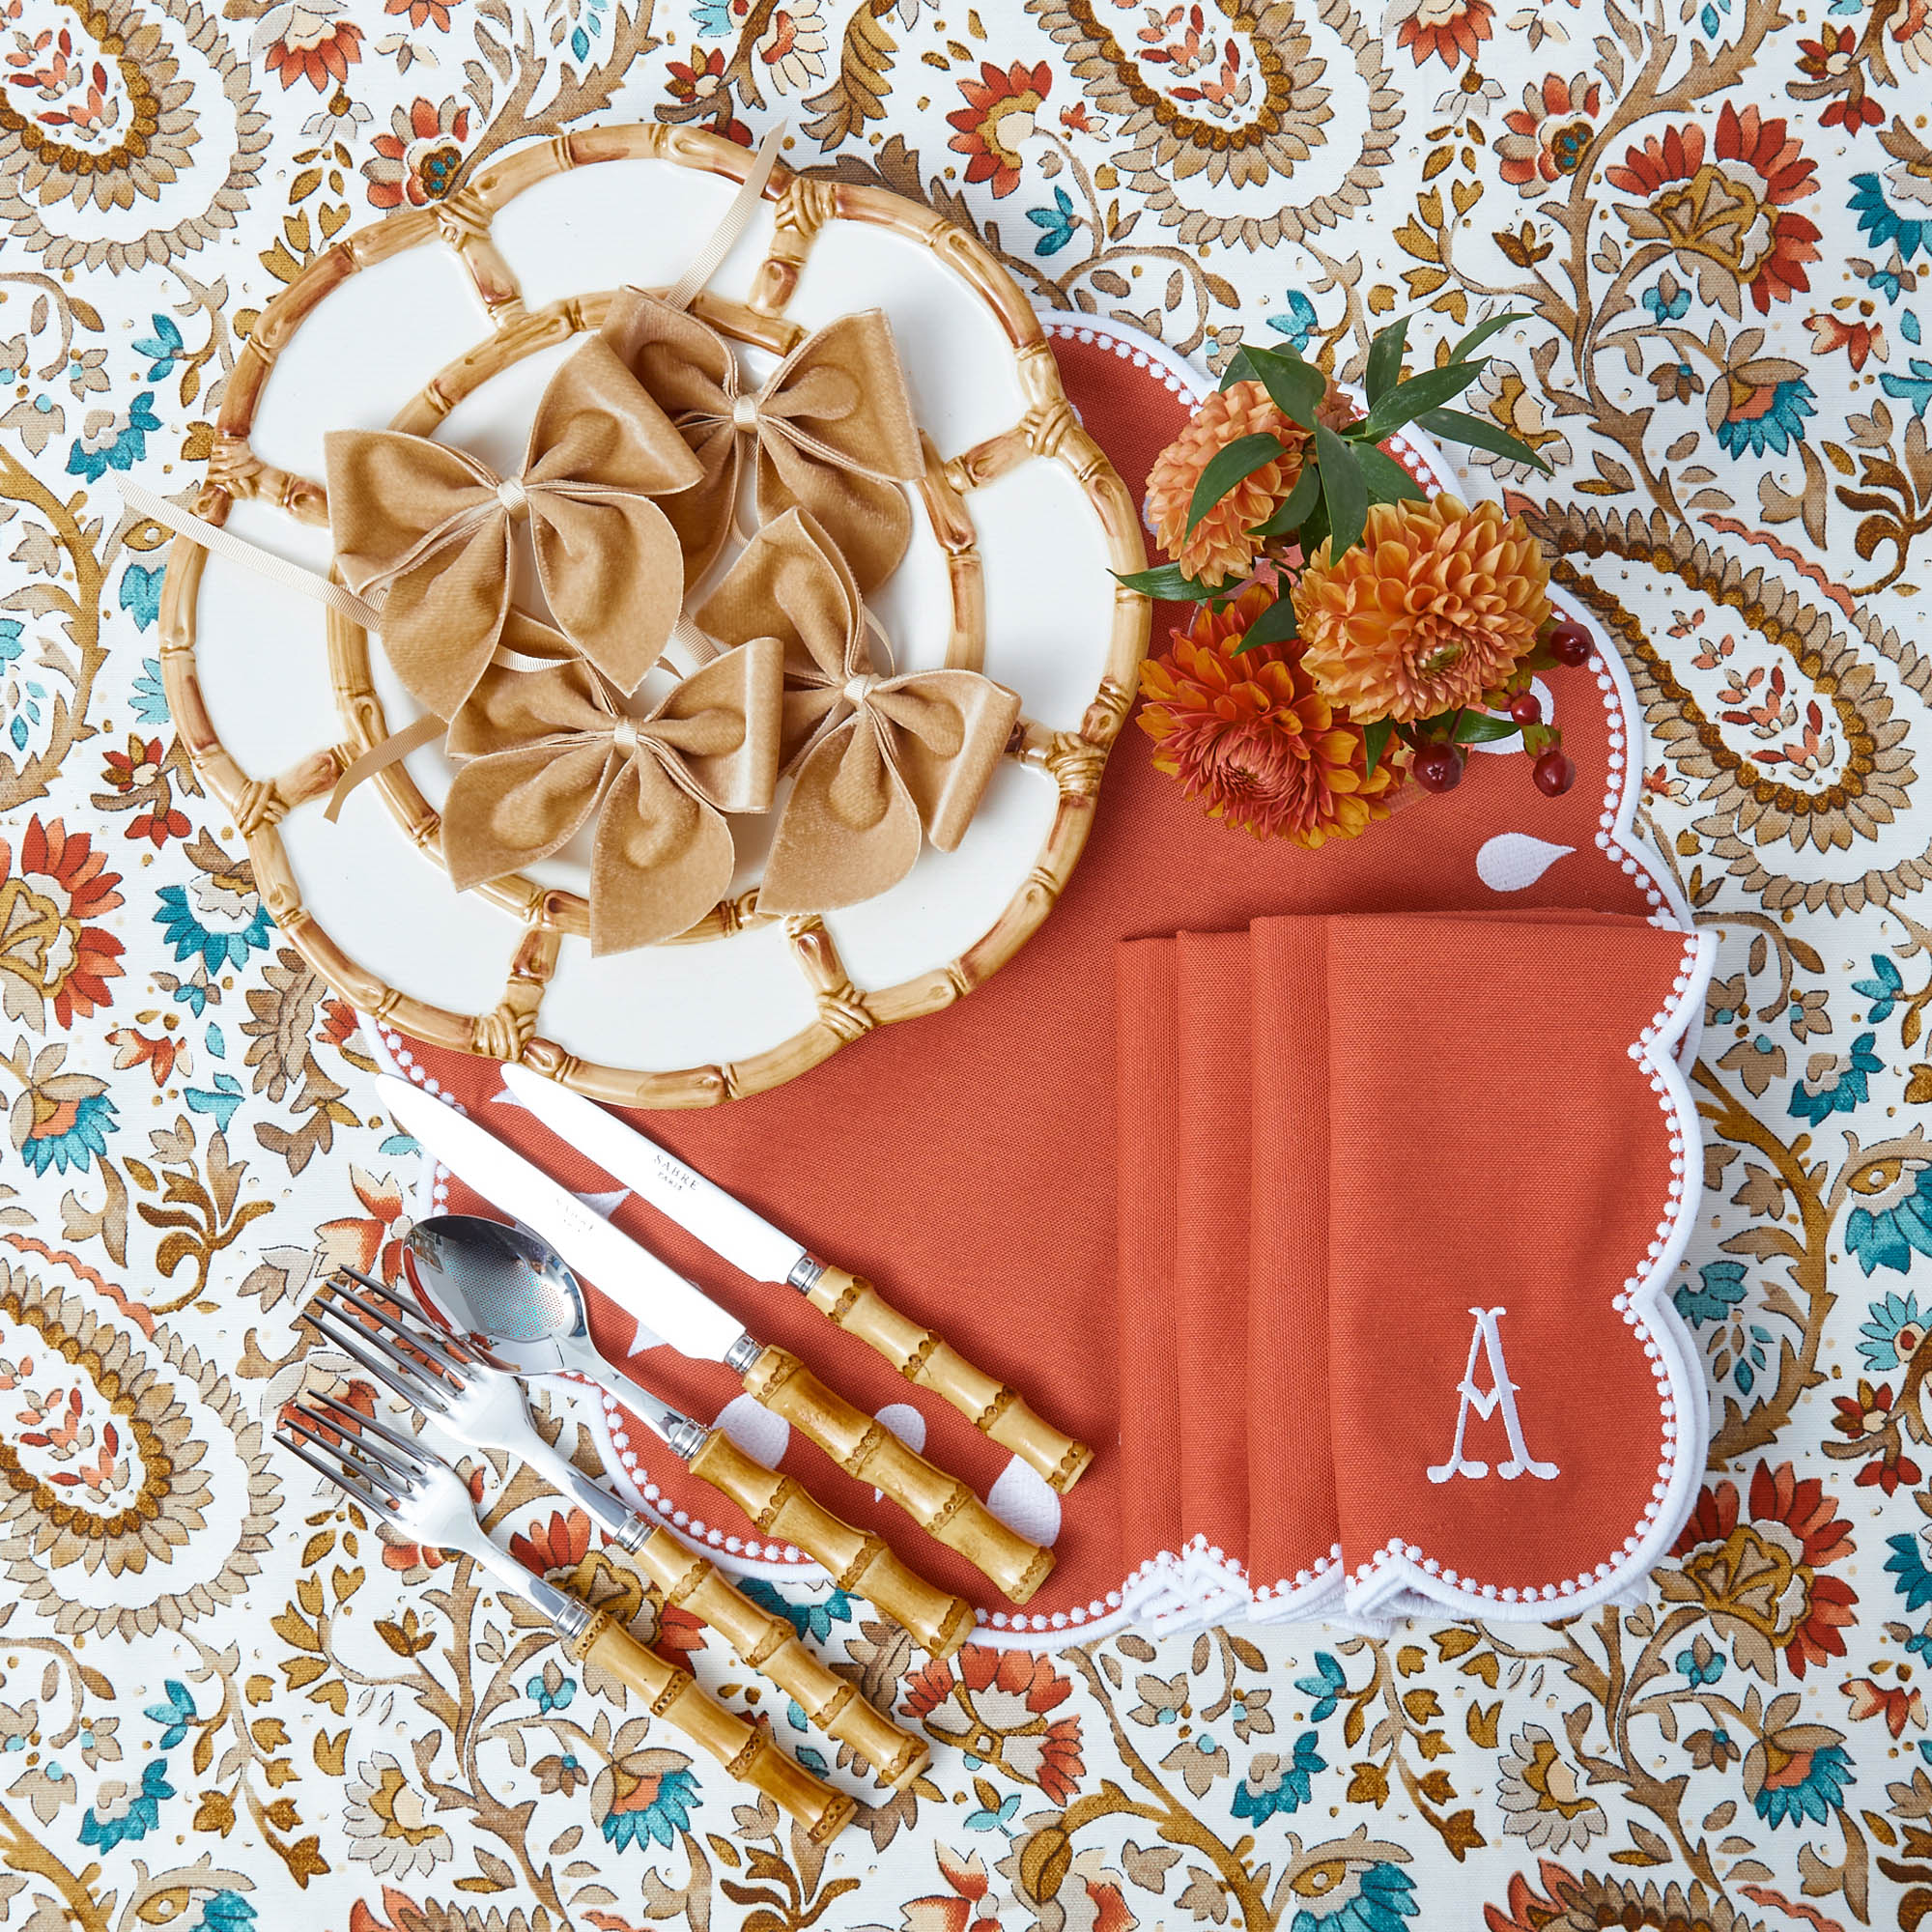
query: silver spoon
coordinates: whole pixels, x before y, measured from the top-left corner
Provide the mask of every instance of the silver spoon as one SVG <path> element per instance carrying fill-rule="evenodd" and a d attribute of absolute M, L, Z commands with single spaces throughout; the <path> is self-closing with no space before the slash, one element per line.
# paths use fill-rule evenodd
<path fill-rule="evenodd" d="M 672 1408 L 639 1383 L 626 1368 L 601 1354 L 589 1333 L 585 1292 L 566 1263 L 529 1231 L 478 1216 L 444 1214 L 418 1222 L 406 1239 L 405 1268 L 419 1295 L 460 1331 L 476 1338 L 493 1359 L 522 1378 L 573 1371 L 612 1394 L 640 1416 L 694 1471 L 735 1502 L 761 1533 L 809 1552 L 846 1589 L 858 1591 L 897 1621 L 934 1656 L 950 1656 L 973 1633 L 975 1615 L 966 1601 L 940 1590 L 904 1565 L 877 1536 L 846 1525 L 796 1483 L 749 1457 L 729 1436 Z M 640 1327 L 641 1346 L 657 1340 Z"/>

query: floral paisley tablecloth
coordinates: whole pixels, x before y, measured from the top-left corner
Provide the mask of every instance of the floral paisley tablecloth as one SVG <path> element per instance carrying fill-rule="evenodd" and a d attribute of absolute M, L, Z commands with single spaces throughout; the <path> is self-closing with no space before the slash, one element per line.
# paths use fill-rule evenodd
<path fill-rule="evenodd" d="M 0 136 L 0 1066 L 10 1128 L 0 1162 L 0 1923 L 41 1931 L 306 1923 L 346 1932 L 643 1926 L 1174 1927 L 1917 1926 L 1932 1907 L 1932 1466 L 1921 1405 L 1932 1306 L 1931 796 L 1921 581 L 1932 566 L 1932 21 L 1914 0 L 1400 0 L 1383 14 L 1347 0 L 716 0 L 640 9 L 620 0 L 5 0 Z M 372 1121 L 355 1021 L 270 928 L 235 832 L 198 790 L 171 729 L 155 660 L 161 554 L 129 551 L 111 487 L 121 475 L 179 490 L 206 452 L 223 376 L 261 303 L 345 226 L 440 196 L 503 145 L 586 117 L 656 118 L 751 134 L 788 117 L 792 163 L 880 182 L 977 227 L 1041 304 L 1123 318 L 1202 360 L 1277 334 L 1352 373 L 1381 317 L 1533 312 L 1482 403 L 1556 464 L 1556 481 L 1499 474 L 1624 646 L 1648 712 L 1651 827 L 1724 947 L 1696 1083 L 1708 1116 L 1707 1211 L 1676 1295 L 1704 1344 L 1717 1430 L 1708 1487 L 1648 1605 L 1552 1628 L 1226 1631 L 923 1666 L 839 1595 L 792 1605 L 815 1642 L 946 1747 L 929 1781 L 819 1856 L 643 1717 L 601 1701 L 458 1566 L 379 1545 L 273 1451 L 261 1423 L 304 1373 L 293 1309 L 323 1251 L 374 1264 L 400 1232 L 404 1152 Z M 583 1530 L 513 1485 L 505 1500 L 549 1563 L 601 1580 Z M 681 1623 L 662 1634 L 741 1708 L 755 1692 Z"/>

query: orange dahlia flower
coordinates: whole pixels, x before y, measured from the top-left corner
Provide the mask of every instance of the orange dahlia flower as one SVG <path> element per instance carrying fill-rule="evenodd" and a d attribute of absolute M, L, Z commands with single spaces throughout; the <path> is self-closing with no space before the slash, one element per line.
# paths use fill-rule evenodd
<path fill-rule="evenodd" d="M 1369 775 L 1362 729 L 1319 691 L 1301 664 L 1298 643 L 1271 644 L 1234 656 L 1240 639 L 1273 599 L 1272 587 L 1256 582 L 1219 613 L 1202 604 L 1187 626 L 1174 632 L 1169 652 L 1142 667 L 1140 725 L 1155 742 L 1154 766 L 1179 780 L 1186 795 L 1205 801 L 1209 814 L 1260 838 L 1281 837 L 1313 850 L 1333 838 L 1351 838 L 1387 813 L 1402 775 L 1384 760 Z"/>
<path fill-rule="evenodd" d="M 1257 548 L 1248 531 L 1270 517 L 1287 498 L 1300 473 L 1308 436 L 1280 411 L 1260 382 L 1243 382 L 1208 395 L 1181 434 L 1155 459 L 1149 475 L 1146 510 L 1161 547 L 1190 577 L 1211 585 L 1247 575 Z M 1280 438 L 1285 455 L 1252 473 L 1209 509 L 1190 535 L 1187 527 L 1190 504 L 1203 471 L 1215 455 L 1245 436 L 1264 433 Z"/>
<path fill-rule="evenodd" d="M 1377 504 L 1370 509 L 1363 542 L 1333 559 L 1326 542 L 1317 550 L 1293 591 L 1307 670 L 1325 695 L 1363 721 L 1386 718 L 1405 724 L 1478 703 L 1504 684 L 1550 616 L 1548 564 L 1533 535 L 1491 501 L 1469 509 L 1445 493 L 1425 503 Z"/>

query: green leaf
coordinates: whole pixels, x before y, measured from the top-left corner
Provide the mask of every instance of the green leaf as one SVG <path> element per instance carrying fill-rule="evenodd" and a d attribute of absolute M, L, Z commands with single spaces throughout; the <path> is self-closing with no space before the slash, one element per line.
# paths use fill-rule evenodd
<path fill-rule="evenodd" d="M 1482 448 L 1530 466 L 1546 476 L 1553 473 L 1549 465 L 1530 446 L 1486 417 L 1455 410 L 1441 409 L 1425 412 L 1416 418 L 1418 425 L 1443 440 Z"/>
<path fill-rule="evenodd" d="M 1301 428 L 1312 428 L 1316 410 L 1326 391 L 1326 377 L 1292 350 L 1251 349 L 1244 346 L 1232 358 L 1221 386 L 1229 386 L 1229 380 L 1261 382 L 1278 408 Z"/>
<path fill-rule="evenodd" d="M 1324 502 L 1318 502 L 1305 519 L 1297 534 L 1297 540 L 1304 558 L 1312 557 L 1316 551 L 1327 538 L 1330 532 L 1330 522 L 1327 506 Z"/>
<path fill-rule="evenodd" d="M 1426 369 L 1396 385 L 1371 411 L 1366 420 L 1351 433 L 1362 442 L 1378 442 L 1406 423 L 1453 399 L 1478 378 L 1485 364 L 1481 362 L 1453 362 L 1438 368 Z"/>
<path fill-rule="evenodd" d="M 1321 370 L 1299 359 L 1270 355 L 1261 365 L 1260 378 L 1274 402 L 1290 419 L 1304 429 L 1315 428 L 1317 409 L 1325 394 L 1326 379 Z"/>
<path fill-rule="evenodd" d="M 1338 556 L 1358 541 L 1363 531 L 1368 505 L 1368 488 L 1353 445 L 1319 422 L 1314 430 L 1324 499 L 1332 536 L 1331 556 Z"/>
<path fill-rule="evenodd" d="M 1506 717 L 1497 717 L 1475 708 L 1462 707 L 1420 722 L 1416 728 L 1425 737 L 1433 739 L 1449 739 L 1456 744 L 1475 744 L 1494 742 L 1517 735 L 1520 726 Z"/>
<path fill-rule="evenodd" d="M 1466 359 L 1473 350 L 1512 324 L 1529 319 L 1522 312 L 1509 311 L 1477 326 L 1463 336 L 1451 349 L 1448 359 L 1451 364 Z"/>
<path fill-rule="evenodd" d="M 1239 483 L 1285 453 L 1283 443 L 1273 435 L 1262 433 L 1242 437 L 1216 453 L 1205 468 L 1191 497 L 1187 529 L 1190 534 L 1205 515 Z"/>
<path fill-rule="evenodd" d="M 1393 722 L 1382 718 L 1364 726 L 1365 758 L 1365 776 L 1373 776 L 1393 733 Z"/>
<path fill-rule="evenodd" d="M 1277 511 L 1250 534 L 1260 537 L 1274 537 L 1292 534 L 1301 526 L 1315 507 L 1321 487 L 1319 465 L 1310 463 L 1305 465 L 1288 497 Z"/>
<path fill-rule="evenodd" d="M 1237 348 L 1225 366 L 1216 387 L 1223 392 L 1241 381 L 1259 380 L 1252 361 L 1252 352 L 1243 344 Z"/>
<path fill-rule="evenodd" d="M 1478 710 L 1464 710 L 1455 730 L 1454 741 L 1459 744 L 1477 744 L 1494 742 L 1517 735 L 1520 728 L 1512 719 L 1495 717 Z"/>
<path fill-rule="evenodd" d="M 1217 595 L 1219 586 L 1209 586 L 1188 577 L 1178 564 L 1168 563 L 1136 573 L 1111 573 L 1123 586 L 1156 600 L 1176 602 L 1201 602 Z"/>
<path fill-rule="evenodd" d="M 1353 452 L 1362 469 L 1372 502 L 1391 503 L 1408 500 L 1426 500 L 1426 495 L 1403 466 L 1375 444 L 1353 445 Z"/>
<path fill-rule="evenodd" d="M 1296 613 L 1289 597 L 1284 595 L 1262 614 L 1244 635 L 1233 655 L 1238 656 L 1252 649 L 1291 639 L 1298 635 Z"/>
<path fill-rule="evenodd" d="M 1365 384 L 1368 401 L 1372 408 L 1400 377 L 1408 319 L 1405 317 L 1380 331 L 1372 342 L 1368 357 Z"/>

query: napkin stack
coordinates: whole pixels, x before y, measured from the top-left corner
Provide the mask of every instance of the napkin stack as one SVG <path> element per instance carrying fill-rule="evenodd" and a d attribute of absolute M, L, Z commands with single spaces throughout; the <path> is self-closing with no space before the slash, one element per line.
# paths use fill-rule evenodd
<path fill-rule="evenodd" d="M 1702 961 L 1697 938 L 1612 914 L 1420 914 L 1263 918 L 1241 931 L 1123 941 L 1117 949 L 1120 1346 L 1123 1544 L 1148 1571 L 1167 1568 L 1178 1599 L 1241 1571 L 1258 1605 L 1281 1612 L 1336 1599 L 1369 1615 L 1410 1606 L 1417 1569 L 1477 1598 L 1564 1597 L 1587 1588 L 1642 1541 L 1683 1478 L 1669 1353 L 1639 1312 L 1680 1244 L 1685 1096 L 1667 1053 Z"/>

